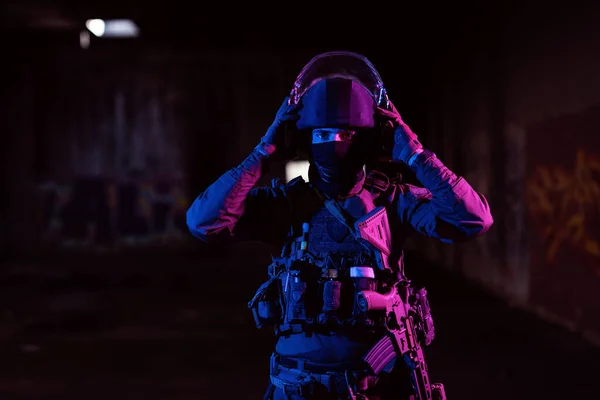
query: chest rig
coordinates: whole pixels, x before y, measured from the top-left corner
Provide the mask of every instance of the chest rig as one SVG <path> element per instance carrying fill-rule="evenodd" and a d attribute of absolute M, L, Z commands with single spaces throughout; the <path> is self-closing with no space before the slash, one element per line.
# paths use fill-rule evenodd
<path fill-rule="evenodd" d="M 257 327 L 273 326 L 277 335 L 286 335 L 303 332 L 336 333 L 344 330 L 355 332 L 384 328 L 386 316 L 385 309 L 381 313 L 373 312 L 373 304 L 388 304 L 385 293 L 392 293 L 391 289 L 400 283 L 402 277 L 398 266 L 392 268 L 387 261 L 391 246 L 391 235 L 385 207 L 377 207 L 362 218 L 356 219 L 349 215 L 336 200 L 329 199 L 313 189 L 321 200 L 320 206 L 305 221 L 292 226 L 279 257 L 275 257 L 269 268 L 269 280 L 261 285 L 253 299 L 249 302 Z"/>
<path fill-rule="evenodd" d="M 345 374 L 346 391 L 353 395 L 359 387 L 358 382 L 368 382 L 368 377 L 377 376 L 395 360 L 403 360 L 409 372 L 410 382 L 417 400 L 446 400 L 443 385 L 430 383 L 422 347 L 430 344 L 434 337 L 434 329 L 425 288 L 412 287 L 404 276 L 401 264 L 390 266 L 388 260 L 391 250 L 391 234 L 385 206 L 379 206 L 361 218 L 355 219 L 346 212 L 338 202 L 321 197 L 322 203 L 306 217 L 300 213 L 300 223 L 293 224 L 280 256 L 275 258 L 269 268 L 269 279 L 262 284 L 248 305 L 252 311 L 258 328 L 273 327 L 277 335 L 284 336 L 296 333 L 347 334 L 373 333 L 380 338 L 362 358 L 362 366 L 350 372 L 356 382 L 351 386 L 347 370 Z M 282 376 L 271 373 L 271 384 L 284 389 L 295 388 L 301 391 L 315 383 L 300 384 L 298 379 L 307 377 L 305 368 L 287 372 L 297 374 L 282 382 Z"/>

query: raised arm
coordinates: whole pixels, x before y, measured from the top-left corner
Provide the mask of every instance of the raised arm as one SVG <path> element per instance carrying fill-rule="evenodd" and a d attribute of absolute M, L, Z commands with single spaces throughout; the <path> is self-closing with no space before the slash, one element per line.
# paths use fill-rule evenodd
<path fill-rule="evenodd" d="M 198 196 L 188 210 L 186 218 L 189 230 L 197 238 L 208 243 L 236 240 L 249 240 L 270 241 L 279 230 L 279 226 L 285 223 L 285 215 L 288 208 L 283 189 L 276 187 L 254 188 L 263 175 L 270 162 L 277 158 L 282 151 L 277 152 L 277 146 L 285 123 L 297 118 L 297 106 L 288 106 L 287 97 L 279 110 L 273 123 L 256 148 L 240 165 L 228 171 Z"/>
<path fill-rule="evenodd" d="M 395 200 L 397 204 L 398 216 L 402 222 L 410 224 L 417 232 L 448 243 L 465 240 L 479 236 L 488 231 L 493 222 L 488 202 L 482 194 L 476 192 L 464 178 L 458 177 L 437 158 L 433 152 L 424 149 L 417 137 L 403 121 L 393 106 L 391 111 L 379 110 L 380 115 L 387 117 L 394 125 L 394 147 L 392 156 L 395 161 L 405 163 L 416 173 L 416 177 L 425 188 L 420 188 L 409 185 L 402 185 L 399 195 Z"/>

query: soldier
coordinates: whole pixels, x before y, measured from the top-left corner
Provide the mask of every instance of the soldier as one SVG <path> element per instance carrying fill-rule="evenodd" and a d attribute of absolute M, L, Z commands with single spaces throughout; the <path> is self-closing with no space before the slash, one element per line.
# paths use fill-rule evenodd
<path fill-rule="evenodd" d="M 261 240 L 279 250 L 269 269 L 269 277 L 249 303 L 258 327 L 272 326 L 278 339 L 270 364 L 270 382 L 265 399 L 445 399 L 443 384 L 430 384 L 421 348 L 433 340 L 433 325 L 424 288 L 414 288 L 404 274 L 402 246 L 411 229 L 447 244 L 483 235 L 493 223 L 486 198 L 474 190 L 465 179 L 454 174 L 430 151 L 425 149 L 388 99 L 379 75 L 367 59 L 354 53 L 332 52 L 316 56 L 301 72 L 290 95 L 281 106 L 273 123 L 253 152 L 238 166 L 228 171 L 196 198 L 187 213 L 188 228 L 195 237 L 208 243 L 232 240 Z M 300 176 L 284 185 L 275 180 L 270 187 L 254 187 L 272 161 L 288 158 L 286 132 L 293 134 L 293 149 L 306 153 L 310 163 L 308 183 Z M 377 160 L 389 131 L 392 161 L 407 164 L 423 187 L 390 181 L 380 174 L 366 172 L 365 165 Z"/>

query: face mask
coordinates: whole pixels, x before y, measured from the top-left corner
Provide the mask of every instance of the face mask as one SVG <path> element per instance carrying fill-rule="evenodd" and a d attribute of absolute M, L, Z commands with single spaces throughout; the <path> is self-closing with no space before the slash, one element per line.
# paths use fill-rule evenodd
<path fill-rule="evenodd" d="M 312 144 L 312 162 L 321 182 L 320 189 L 330 195 L 334 195 L 341 194 L 345 191 L 350 190 L 356 183 L 362 174 L 363 162 L 362 157 L 359 157 L 352 142 L 327 142 L 327 143 Z"/>
<path fill-rule="evenodd" d="M 327 143 L 312 144 L 312 158 L 321 178 L 325 182 L 329 183 L 338 182 L 343 173 L 343 171 L 352 142 L 329 142 Z"/>

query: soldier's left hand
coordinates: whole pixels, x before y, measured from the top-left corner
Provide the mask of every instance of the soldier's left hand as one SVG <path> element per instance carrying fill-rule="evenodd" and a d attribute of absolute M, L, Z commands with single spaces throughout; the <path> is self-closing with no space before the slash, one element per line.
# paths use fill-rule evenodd
<path fill-rule="evenodd" d="M 392 157 L 394 161 L 408 163 L 412 156 L 416 153 L 422 151 L 423 147 L 421 143 L 419 142 L 418 137 L 402 119 L 399 113 L 393 104 L 390 101 L 390 111 L 382 108 L 377 108 L 376 115 L 390 125 L 394 130 L 394 144 L 392 152 Z"/>

